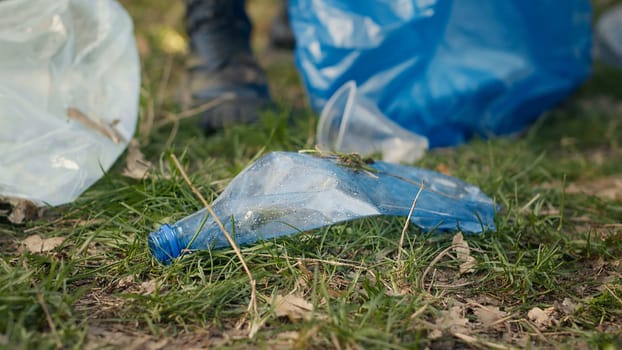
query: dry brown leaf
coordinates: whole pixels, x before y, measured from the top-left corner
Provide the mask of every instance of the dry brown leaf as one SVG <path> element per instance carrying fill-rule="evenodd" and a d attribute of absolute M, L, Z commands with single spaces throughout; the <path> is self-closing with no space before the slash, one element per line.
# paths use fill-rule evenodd
<path fill-rule="evenodd" d="M 448 167 L 443 163 L 440 163 L 436 168 L 437 171 L 443 174 L 450 176 L 452 176 L 452 174 Z"/>
<path fill-rule="evenodd" d="M 124 289 L 126 289 L 134 285 L 135 284 L 134 279 L 135 278 L 131 275 L 128 275 L 123 277 L 116 282 L 116 286 L 119 288 Z"/>
<path fill-rule="evenodd" d="M 307 301 L 300 297 L 290 294 L 285 296 L 277 295 L 275 302 L 274 300 L 275 313 L 277 317 L 282 317 L 286 316 L 290 318 L 290 320 L 305 319 L 309 319 L 313 310 L 313 305 Z"/>
<path fill-rule="evenodd" d="M 475 308 L 473 312 L 484 327 L 488 328 L 500 325 L 498 322 L 509 314 L 503 311 L 502 311 L 496 306 L 480 306 Z"/>
<path fill-rule="evenodd" d="M 49 252 L 57 247 L 62 244 L 65 239 L 64 237 L 54 237 L 43 239 L 40 235 L 36 234 L 24 239 L 21 243 L 21 252 L 40 253 Z"/>
<path fill-rule="evenodd" d="M 574 313 L 579 307 L 579 306 L 570 299 L 565 297 L 561 304 L 557 305 L 557 309 L 562 313 L 565 315 L 570 315 Z"/>
<path fill-rule="evenodd" d="M 0 217 L 6 217 L 12 224 L 21 224 L 26 221 L 30 221 L 41 217 L 43 213 L 43 209 L 38 207 L 32 202 L 25 199 L 9 197 L 0 197 Z"/>
<path fill-rule="evenodd" d="M 465 241 L 462 233 L 458 232 L 453 238 L 452 241 L 453 249 L 456 254 L 458 262 L 461 262 L 460 267 L 460 274 L 474 272 L 474 267 L 477 263 L 475 258 L 470 255 L 470 249 L 468 243 Z"/>
<path fill-rule="evenodd" d="M 468 326 L 469 320 L 463 316 L 464 307 L 459 305 L 451 307 L 449 310 L 442 310 L 440 317 L 436 319 L 435 324 L 435 329 L 429 334 L 429 338 L 433 339 L 437 339 L 441 337 L 444 333 L 468 333 Z"/>
<path fill-rule="evenodd" d="M 139 293 L 143 295 L 149 295 L 156 291 L 157 285 L 156 280 L 150 280 L 148 281 L 142 282 L 139 287 Z"/>
<path fill-rule="evenodd" d="M 553 324 L 554 318 L 555 308 L 551 307 L 544 309 L 544 310 L 538 307 L 534 307 L 529 311 L 527 315 L 530 320 L 540 329 L 544 328 L 549 327 Z"/>
<path fill-rule="evenodd" d="M 140 150 L 138 141 L 136 139 L 132 139 L 128 146 L 128 150 L 126 158 L 126 166 L 122 173 L 124 176 L 135 179 L 139 180 L 145 178 L 149 171 L 152 166 L 152 163 L 146 160 L 143 154 Z"/>

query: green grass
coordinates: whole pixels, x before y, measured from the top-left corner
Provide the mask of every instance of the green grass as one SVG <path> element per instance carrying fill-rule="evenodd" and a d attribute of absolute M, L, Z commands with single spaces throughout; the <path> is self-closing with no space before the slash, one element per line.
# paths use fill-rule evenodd
<path fill-rule="evenodd" d="M 572 99 L 540 120 L 523 137 L 473 141 L 460 147 L 430 153 L 416 166 L 445 170 L 480 187 L 503 207 L 496 217 L 497 231 L 465 238 L 477 263 L 474 272 L 459 276 L 459 263 L 448 255 L 434 261 L 451 244 L 452 234 L 426 234 L 410 226 L 399 262 L 397 258 L 404 218 L 364 219 L 242 248 L 243 256 L 257 282 L 259 316 L 263 325 L 251 340 L 247 336 L 250 282 L 232 250 L 206 251 L 182 257 L 169 266 L 158 265 L 145 247 L 147 234 L 163 223 L 175 221 L 203 207 L 169 160 L 172 153 L 181 159 L 192 180 L 209 201 L 214 200 L 227 183 L 255 158 L 274 150 L 295 150 L 313 147 L 315 116 L 305 108 L 292 60 L 265 59 L 279 109 L 266 113 L 260 125 L 234 127 L 207 138 L 195 126 L 195 120 L 165 124 L 138 134 L 142 150 L 155 166 L 151 177 L 141 181 L 123 178 L 124 156 L 101 180 L 71 205 L 50 209 L 44 218 L 19 226 L 0 221 L 0 347 L 14 349 L 85 348 L 135 348 L 141 345 L 148 349 L 216 346 L 229 349 L 268 348 L 397 348 L 580 348 L 622 348 L 622 196 L 612 199 L 568 190 L 572 185 L 585 187 L 622 174 L 622 72 L 598 65 L 593 77 Z M 178 75 L 183 69 L 183 57 L 166 55 L 158 44 L 154 20 L 168 6 L 175 7 L 157 25 L 179 29 L 177 6 L 164 1 L 125 1 L 137 20 L 138 33 L 150 43 L 150 52 L 143 60 L 145 76 L 141 106 L 141 124 L 152 115 L 157 120 L 180 111 L 173 98 Z M 277 296 L 294 292 L 312 304 L 314 309 L 303 318 L 276 317 L 273 302 Z M 33 234 L 67 238 L 54 252 L 36 254 L 18 253 L 17 242 Z M 532 308 L 554 308 L 552 325 L 537 329 L 526 315 Z M 486 328 L 477 313 L 481 306 L 498 307 L 507 316 L 497 324 Z M 459 309 L 466 328 L 450 328 L 446 317 L 453 306 Z M 170 68 L 172 80 L 162 78 Z"/>

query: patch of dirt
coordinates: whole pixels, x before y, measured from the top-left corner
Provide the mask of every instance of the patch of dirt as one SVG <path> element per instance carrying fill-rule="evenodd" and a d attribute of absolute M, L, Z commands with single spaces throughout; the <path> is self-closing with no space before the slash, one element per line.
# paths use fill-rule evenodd
<path fill-rule="evenodd" d="M 191 350 L 208 348 L 214 344 L 214 340 L 220 338 L 215 338 L 208 332 L 199 331 L 192 333 L 183 333 L 175 337 L 167 337 L 155 336 L 137 331 L 129 331 L 127 328 L 120 325 L 117 326 L 103 325 L 90 326 L 87 333 L 85 349 L 91 350 L 100 349 L 150 350 L 173 349 L 186 349 Z"/>
<path fill-rule="evenodd" d="M 571 194 L 576 194 L 581 193 L 601 198 L 607 200 L 622 200 L 622 177 L 618 176 L 614 176 L 610 177 L 605 177 L 589 180 L 584 180 L 572 183 L 569 184 L 566 189 L 566 193 Z"/>
<path fill-rule="evenodd" d="M 614 200 L 618 201 L 622 200 L 622 176 L 609 176 L 592 179 L 584 179 L 573 182 L 567 183 L 565 190 L 565 194 L 585 194 L 591 196 L 595 196 L 607 200 Z M 553 182 L 547 182 L 540 185 L 537 187 L 544 189 L 559 189 L 561 192 L 563 184 L 559 181 L 555 181 Z"/>
<path fill-rule="evenodd" d="M 93 320 L 111 318 L 115 318 L 120 316 L 128 300 L 117 296 L 102 288 L 94 288 L 91 292 L 87 293 L 77 300 L 74 306 L 76 312 L 82 315 L 89 320 Z"/>
<path fill-rule="evenodd" d="M 149 334 L 143 331 L 129 329 L 120 325 L 94 324 L 90 325 L 87 333 L 85 349 L 91 350 L 98 349 L 152 350 L 171 349 L 182 349 L 187 350 L 218 348 L 233 344 L 248 337 L 248 331 L 233 327 L 224 331 L 216 328 L 206 327 L 202 329 L 194 329 L 180 332 L 175 337 Z M 309 338 L 313 336 L 313 332 L 284 331 L 273 335 L 261 347 L 276 350 L 298 348 L 309 341 Z M 250 343 L 247 348 L 255 348 Z"/>

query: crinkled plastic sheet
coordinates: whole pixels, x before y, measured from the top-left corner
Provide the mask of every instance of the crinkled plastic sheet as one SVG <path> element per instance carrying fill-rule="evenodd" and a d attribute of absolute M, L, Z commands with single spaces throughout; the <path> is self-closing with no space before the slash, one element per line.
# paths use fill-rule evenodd
<path fill-rule="evenodd" d="M 212 205 L 215 212 L 230 233 L 234 233 L 238 244 L 243 245 L 262 240 L 288 235 L 358 218 L 382 215 L 406 217 L 423 181 L 424 185 L 410 221 L 424 230 L 459 230 L 472 233 L 495 229 L 493 217 L 495 207 L 492 200 L 475 187 L 457 179 L 429 170 L 377 161 L 360 168 L 350 167 L 339 157 L 320 157 L 312 155 L 282 152 L 276 152 L 259 159 L 238 175 Z M 164 225 L 149 237 L 149 247 L 159 261 L 166 263 L 181 254 L 182 250 L 216 249 L 230 246 L 213 218 L 203 209 L 171 225 Z"/>
<path fill-rule="evenodd" d="M 134 133 L 138 110 L 139 80 L 139 64 L 131 18 L 115 0 L 0 0 L 0 196 L 25 198 L 40 204 L 58 205 L 71 201 L 102 176 L 124 149 Z"/>

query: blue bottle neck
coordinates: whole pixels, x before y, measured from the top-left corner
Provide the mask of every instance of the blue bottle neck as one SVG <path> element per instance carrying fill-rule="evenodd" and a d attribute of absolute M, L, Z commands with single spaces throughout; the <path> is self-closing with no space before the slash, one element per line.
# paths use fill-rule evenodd
<path fill-rule="evenodd" d="M 167 265 L 174 259 L 180 256 L 183 248 L 179 241 L 177 231 L 175 225 L 163 224 L 158 230 L 151 233 L 148 238 L 148 246 L 153 256 L 161 263 Z"/>

